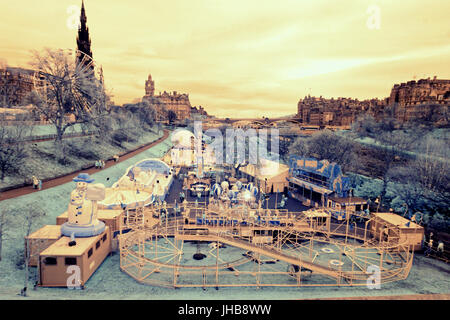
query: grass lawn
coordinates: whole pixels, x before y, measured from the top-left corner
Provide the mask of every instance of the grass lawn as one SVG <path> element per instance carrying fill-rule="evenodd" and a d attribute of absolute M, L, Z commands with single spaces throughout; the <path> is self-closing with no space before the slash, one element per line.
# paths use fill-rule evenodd
<path fill-rule="evenodd" d="M 22 169 L 23 172 L 30 172 L 26 175 L 24 174 L 6 175 L 4 180 L 0 182 L 0 189 L 7 187 L 20 185 L 26 182 L 31 183 L 31 176 L 34 175 L 39 179 L 43 180 L 70 173 L 92 165 L 99 159 L 106 159 L 110 158 L 115 154 L 121 154 L 127 151 L 133 150 L 142 145 L 156 140 L 164 134 L 162 130 L 159 132 L 143 131 L 135 137 L 135 141 L 123 142 L 121 146 L 107 143 L 103 144 L 98 143 L 91 137 L 81 137 L 68 139 L 64 142 L 68 145 L 66 154 L 67 164 L 60 164 L 55 157 L 55 147 L 53 141 L 46 141 L 27 145 L 29 149 L 29 154 Z"/>

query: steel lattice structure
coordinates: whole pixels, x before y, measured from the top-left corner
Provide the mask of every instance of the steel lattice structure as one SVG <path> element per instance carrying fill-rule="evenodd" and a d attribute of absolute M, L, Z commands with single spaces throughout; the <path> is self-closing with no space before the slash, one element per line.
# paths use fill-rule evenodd
<path fill-rule="evenodd" d="M 244 206 L 218 210 L 213 206 L 203 207 L 193 203 L 188 203 L 181 207 L 159 206 L 143 208 L 127 213 L 126 221 L 121 228 L 130 232 L 120 234 L 120 269 L 140 283 L 173 288 L 186 287 L 228 287 L 251 286 L 255 287 L 272 286 L 289 287 L 312 286 L 366 286 L 377 277 L 380 284 L 406 279 L 413 262 L 413 251 L 411 247 L 400 242 L 395 229 L 390 230 L 388 239 L 381 234 L 378 241 L 368 228 L 371 220 L 366 220 L 364 227 L 352 226 L 349 221 L 331 223 L 330 214 L 323 210 L 313 210 L 305 212 L 289 212 L 285 210 L 251 209 Z M 190 258 L 189 254 L 202 251 L 207 258 L 198 261 Z"/>

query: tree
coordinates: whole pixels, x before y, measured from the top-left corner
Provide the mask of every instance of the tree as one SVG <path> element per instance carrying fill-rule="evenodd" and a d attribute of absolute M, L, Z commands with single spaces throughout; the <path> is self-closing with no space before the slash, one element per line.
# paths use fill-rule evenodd
<path fill-rule="evenodd" d="M 30 135 L 32 128 L 31 126 L 27 126 L 21 123 L 11 126 L 0 125 L 0 180 L 3 181 L 7 173 L 20 173 L 20 170 L 28 154 L 27 147 L 23 142 L 28 135 Z"/>
<path fill-rule="evenodd" d="M 358 117 L 356 121 L 352 123 L 351 129 L 352 133 L 357 133 L 355 134 L 359 137 L 366 137 L 375 138 L 376 136 L 379 132 L 379 128 L 377 123 L 374 117 L 370 115 L 365 114 Z"/>
<path fill-rule="evenodd" d="M 34 228 L 40 221 L 45 215 L 45 213 L 39 206 L 33 205 L 27 208 L 24 213 L 23 218 L 23 223 L 25 230 L 25 238 L 27 239 L 31 232 Z M 25 272 L 24 287 L 21 291 L 21 295 L 27 296 L 27 291 L 29 276 L 30 249 L 30 244 L 28 239 L 26 243 L 25 258 Z"/>
<path fill-rule="evenodd" d="M 0 262 L 2 259 L 2 248 L 3 240 L 6 240 L 6 235 L 8 231 L 8 228 L 10 228 L 13 220 L 11 218 L 10 212 L 5 209 L 4 209 L 0 211 Z"/>
<path fill-rule="evenodd" d="M 90 131 L 96 134 L 97 138 L 104 140 L 110 138 L 114 129 L 114 122 L 111 104 L 111 100 L 112 94 L 106 91 L 104 83 L 103 69 L 100 66 L 100 72 L 99 76 L 98 83 L 94 83 L 97 89 L 95 92 L 95 96 L 97 103 L 94 103 L 92 106 L 90 115 L 85 119 L 88 127 Z M 86 58 L 90 61 L 89 57 Z"/>
<path fill-rule="evenodd" d="M 71 115 L 75 116 L 77 122 L 84 122 L 89 121 L 96 117 L 101 111 L 105 109 L 104 100 L 104 92 L 102 84 L 93 74 L 92 61 L 88 64 L 84 63 L 76 63 L 74 58 L 71 53 L 63 50 L 54 50 L 46 48 L 43 54 L 36 52 L 33 53 L 33 59 L 30 64 L 39 75 L 43 87 L 37 88 L 31 93 L 29 99 L 34 107 L 36 113 L 42 116 L 50 122 L 56 128 L 56 137 L 55 142 L 56 146 L 57 156 L 60 160 L 64 158 L 64 153 L 62 141 L 65 130 L 76 123 L 67 116 Z"/>
<path fill-rule="evenodd" d="M 321 160 L 325 159 L 331 162 L 336 162 L 342 167 L 345 172 L 355 168 L 357 165 L 355 154 L 356 144 L 351 140 L 337 135 L 333 132 L 329 130 L 324 130 L 314 134 L 308 138 L 299 138 L 293 143 L 289 149 L 291 154 L 296 154 L 300 156 L 311 157 L 317 158 Z"/>
<path fill-rule="evenodd" d="M 419 144 L 417 152 L 419 153 L 412 165 L 421 184 L 428 189 L 438 192 L 448 192 L 448 187 L 450 184 L 450 164 L 448 159 L 450 159 L 450 147 L 447 140 L 439 139 L 427 135 Z"/>
<path fill-rule="evenodd" d="M 114 120 L 113 115 L 110 110 L 106 108 L 100 107 L 95 110 L 87 117 L 81 123 L 82 128 L 85 133 L 91 133 L 95 134 L 96 138 L 104 141 L 110 138 L 114 129 Z M 106 104 L 102 104 L 100 105 L 106 106 Z"/>
<path fill-rule="evenodd" d="M 396 181 L 400 182 L 404 185 L 400 191 L 404 200 L 414 202 L 421 201 L 422 211 L 427 212 L 432 216 L 436 213 L 440 212 L 448 215 L 448 209 L 450 206 L 450 192 L 448 187 L 450 184 L 450 164 L 448 160 L 450 156 L 450 148 L 447 142 L 443 139 L 434 138 L 433 136 L 427 136 L 418 143 L 415 159 L 410 160 L 403 169 L 404 175 L 395 175 Z M 415 208 L 418 206 L 411 205 Z"/>
<path fill-rule="evenodd" d="M 168 119 L 170 124 L 172 124 L 177 118 L 177 116 L 175 112 L 171 110 L 169 110 L 168 113 Z"/>
<path fill-rule="evenodd" d="M 287 139 L 280 139 L 279 144 L 279 153 L 282 159 L 284 160 L 288 160 L 289 154 L 289 148 L 291 144 L 291 142 Z"/>
<path fill-rule="evenodd" d="M 147 100 L 143 100 L 143 101 L 132 104 L 125 104 L 123 107 L 133 115 L 135 119 L 140 125 L 144 129 L 147 127 L 152 127 L 155 121 L 156 115 L 156 111 L 153 105 Z"/>
<path fill-rule="evenodd" d="M 402 159 L 405 155 L 405 150 L 408 150 L 413 142 L 410 136 L 406 133 L 402 131 L 393 131 L 385 128 L 377 135 L 376 140 L 379 144 L 376 150 L 380 158 L 383 159 L 383 163 L 380 167 L 381 171 L 381 177 L 383 181 L 383 185 L 380 196 L 381 200 L 381 203 L 387 205 L 386 196 L 387 188 L 390 181 L 395 181 L 395 174 L 393 173 L 393 169 Z"/>
<path fill-rule="evenodd" d="M 370 115 L 365 114 L 360 116 L 359 116 L 357 120 L 352 124 L 351 128 L 352 133 L 356 134 L 356 136 L 361 138 L 368 137 L 375 139 L 379 138 L 379 135 L 387 132 L 391 132 L 395 130 L 400 124 L 393 118 L 387 116 L 378 121 L 374 117 Z"/>
<path fill-rule="evenodd" d="M 398 198 L 402 200 L 400 204 L 401 206 L 404 202 L 407 206 L 408 210 L 424 210 L 421 207 L 423 202 L 423 198 L 426 197 L 427 190 L 423 188 L 417 180 L 414 170 L 409 166 L 394 166 L 389 171 L 389 177 L 394 181 L 393 185 L 394 193 L 396 197 L 391 201 L 390 207 L 394 208 L 395 199 Z"/>

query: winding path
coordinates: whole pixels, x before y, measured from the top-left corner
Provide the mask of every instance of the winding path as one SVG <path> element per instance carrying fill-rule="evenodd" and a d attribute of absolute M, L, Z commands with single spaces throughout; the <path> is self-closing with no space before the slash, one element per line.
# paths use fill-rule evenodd
<path fill-rule="evenodd" d="M 105 167 L 102 169 L 97 169 L 93 166 L 85 169 L 78 170 L 74 172 L 64 175 L 46 180 L 43 181 L 43 186 L 42 190 L 47 189 L 67 183 L 72 181 L 72 179 L 82 172 L 93 174 L 99 171 L 112 166 L 120 162 L 128 159 L 144 151 L 149 149 L 158 144 L 162 142 L 169 137 L 170 131 L 165 129 L 163 136 L 152 142 L 148 144 L 142 146 L 134 150 L 125 153 L 121 155 L 118 162 L 116 162 L 112 159 L 105 161 Z M 14 198 L 35 192 L 39 192 L 30 185 L 27 186 L 21 187 L 5 191 L 0 193 L 0 201 Z"/>

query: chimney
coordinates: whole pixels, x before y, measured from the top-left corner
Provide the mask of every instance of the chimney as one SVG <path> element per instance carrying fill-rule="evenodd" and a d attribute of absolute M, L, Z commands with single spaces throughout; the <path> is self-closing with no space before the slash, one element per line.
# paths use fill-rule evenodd
<path fill-rule="evenodd" d="M 71 239 L 69 243 L 67 244 L 70 246 L 74 246 L 76 245 L 75 234 L 73 231 L 71 234 L 70 240 Z"/>

